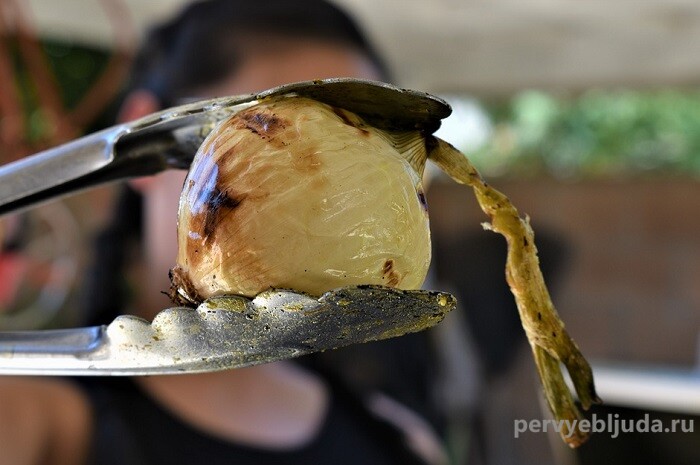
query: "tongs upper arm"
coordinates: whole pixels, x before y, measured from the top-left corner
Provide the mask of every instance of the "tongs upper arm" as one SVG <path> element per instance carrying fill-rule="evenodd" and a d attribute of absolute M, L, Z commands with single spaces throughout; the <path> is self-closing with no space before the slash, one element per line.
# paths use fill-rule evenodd
<path fill-rule="evenodd" d="M 0 167 L 0 215 L 28 207 L 41 202 L 114 181 L 155 174 L 168 169 L 187 169 L 197 149 L 216 122 L 235 111 L 234 106 L 223 106 L 243 99 L 229 97 L 194 103 L 156 113 L 130 123 L 117 125 L 40 153 Z"/>
<path fill-rule="evenodd" d="M 36 204 L 43 201 L 112 181 L 155 174 L 166 169 L 187 169 L 194 155 L 206 136 L 218 122 L 261 100 L 284 95 L 304 96 L 355 112 L 376 126 L 391 129 L 419 129 L 430 133 L 438 128 L 441 119 L 450 114 L 450 107 L 442 100 L 428 94 L 401 89 L 384 83 L 346 78 L 337 78 L 288 84 L 254 94 L 205 100 L 161 111 L 132 122 L 112 127 L 16 162 L 0 167 L 0 215 Z"/>
<path fill-rule="evenodd" d="M 43 200 L 57 196 L 64 191 L 69 191 L 72 182 L 97 171 L 110 164 L 114 158 L 113 146 L 125 130 L 122 126 L 116 126 L 67 143 L 40 153 L 0 167 L 0 214 L 16 210 Z"/>

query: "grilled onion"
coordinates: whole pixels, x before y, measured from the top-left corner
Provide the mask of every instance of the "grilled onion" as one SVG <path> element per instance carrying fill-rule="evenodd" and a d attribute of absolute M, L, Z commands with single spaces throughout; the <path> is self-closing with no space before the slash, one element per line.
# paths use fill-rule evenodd
<path fill-rule="evenodd" d="M 184 186 L 179 207 L 177 266 L 170 272 L 178 300 L 194 304 L 214 295 L 235 294 L 251 297 L 269 288 L 289 288 L 316 296 L 336 287 L 357 284 L 375 284 L 405 289 L 416 289 L 422 285 L 430 262 L 430 238 L 427 210 L 421 186 L 421 177 L 426 157 L 424 139 L 417 133 L 390 134 L 368 126 L 355 114 L 308 99 L 284 97 L 261 103 L 240 112 L 218 126 L 205 141 L 196 155 Z"/>

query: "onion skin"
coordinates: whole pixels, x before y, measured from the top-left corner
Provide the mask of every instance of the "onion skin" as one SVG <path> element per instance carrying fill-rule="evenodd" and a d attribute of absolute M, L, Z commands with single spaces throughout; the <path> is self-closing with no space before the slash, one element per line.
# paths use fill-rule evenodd
<path fill-rule="evenodd" d="M 270 288 L 287 288 L 317 296 L 333 288 L 361 284 L 374 284 L 405 289 L 418 289 L 424 281 L 430 261 L 430 236 L 427 212 L 419 175 L 385 134 L 367 125 L 352 113 L 305 98 L 287 97 L 262 102 L 238 113 L 214 129 L 196 155 L 185 182 L 179 205 L 177 266 L 171 270 L 172 297 L 181 303 L 195 304 L 215 295 L 234 294 L 251 297 Z"/>

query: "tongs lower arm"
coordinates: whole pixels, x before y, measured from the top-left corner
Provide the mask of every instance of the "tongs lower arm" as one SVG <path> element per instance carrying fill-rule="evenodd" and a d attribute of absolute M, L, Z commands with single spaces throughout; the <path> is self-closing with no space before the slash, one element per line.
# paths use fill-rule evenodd
<path fill-rule="evenodd" d="M 108 326 L 75 329 L 0 333 L 0 374 L 79 375 L 141 375 L 187 373 L 222 370 L 269 362 L 353 344 L 389 338 L 425 329 L 439 323 L 456 304 L 454 297 L 446 293 L 427 291 L 403 291 L 377 286 L 359 286 L 338 289 L 325 294 L 318 299 L 290 291 L 273 290 L 262 293 L 252 300 L 240 297 L 218 297 L 207 300 L 196 309 L 182 307 L 170 308 L 159 313 L 152 323 L 132 316 L 120 316 Z"/>

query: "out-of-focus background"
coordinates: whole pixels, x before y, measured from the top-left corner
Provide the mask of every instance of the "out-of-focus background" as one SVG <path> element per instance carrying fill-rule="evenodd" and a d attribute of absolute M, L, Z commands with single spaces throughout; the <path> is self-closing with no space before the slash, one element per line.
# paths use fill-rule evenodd
<path fill-rule="evenodd" d="M 700 3 L 687 0 L 587 1 L 515 0 L 336 0 L 360 20 L 401 85 L 442 95 L 455 109 L 438 134 L 466 152 L 485 176 L 530 216 L 541 245 L 542 264 L 550 275 L 555 302 L 571 334 L 596 368 L 600 393 L 608 405 L 595 413 L 639 420 L 649 413 L 669 427 L 675 418 L 694 422 L 694 432 L 598 434 L 579 453 L 564 450 L 552 434 L 526 433 L 514 439 L 513 421 L 545 418 L 528 349 L 513 329 L 514 310 L 486 293 L 490 279 L 500 279 L 502 245 L 480 229 L 483 218 L 470 192 L 434 172 L 429 189 L 437 281 L 449 283 L 463 302 L 469 346 L 486 374 L 478 387 L 480 434 L 461 445 L 459 432 L 452 435 L 453 447 L 476 463 L 653 463 L 661 460 L 675 464 L 700 462 L 700 198 Z M 79 136 L 112 121 L 130 57 L 146 26 L 173 13 L 186 0 L 0 0 L 0 162 L 5 163 Z M 0 258 L 0 329 L 29 329 L 79 324 L 77 283 L 88 259 L 86 242 L 105 219 L 102 205 L 111 193 L 106 188 L 43 207 L 27 215 L 8 218 L 2 232 L 3 252 Z M 463 452 L 478 445 L 478 458 Z"/>

